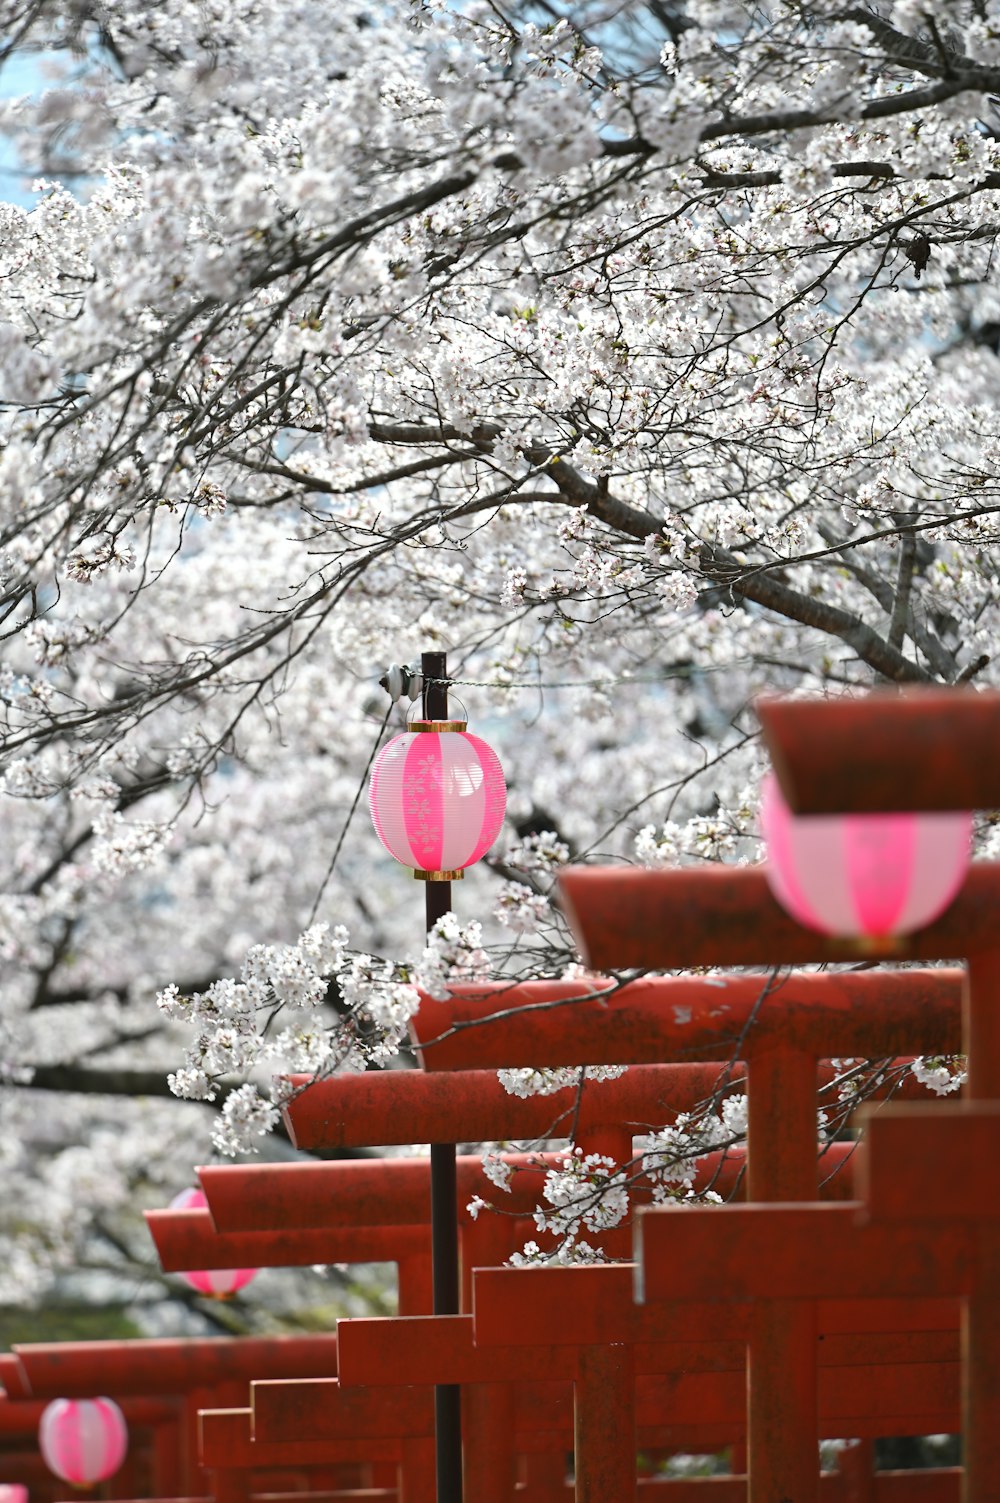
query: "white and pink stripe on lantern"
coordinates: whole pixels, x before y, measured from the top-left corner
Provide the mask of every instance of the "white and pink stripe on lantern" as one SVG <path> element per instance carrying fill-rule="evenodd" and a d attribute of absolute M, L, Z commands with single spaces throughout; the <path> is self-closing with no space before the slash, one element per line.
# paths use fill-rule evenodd
<path fill-rule="evenodd" d="M 91 1399 L 56 1399 L 46 1406 L 39 1423 L 39 1446 L 44 1462 L 53 1473 L 72 1485 L 86 1487 L 109 1478 L 118 1470 L 126 1454 L 128 1438 L 127 1426 L 121 1408 L 107 1396 Z"/>
<path fill-rule="evenodd" d="M 242 1269 L 182 1271 L 179 1275 L 199 1293 L 218 1299 L 227 1299 L 250 1283 L 261 1270 L 253 1268 Z M 170 1203 L 170 1209 L 189 1210 L 207 1209 L 208 1203 L 203 1190 L 193 1187 L 179 1193 Z"/>
<path fill-rule="evenodd" d="M 951 903 L 961 886 L 969 864 L 972 822 L 971 813 L 904 813 L 827 816 L 795 816 L 790 811 L 773 776 L 766 777 L 762 785 L 761 828 L 769 850 L 765 871 L 772 894 L 789 915 L 805 926 L 835 936 L 884 940 L 911 932 L 931 922 Z"/>
<path fill-rule="evenodd" d="M 467 732 L 464 721 L 446 722 L 418 722 L 382 747 L 373 766 L 370 788 L 371 813 L 377 836 L 392 856 L 420 878 L 431 876 L 455 878 L 485 855 L 500 833 L 506 808 L 506 789 L 501 765 L 493 749 L 483 739 Z"/>

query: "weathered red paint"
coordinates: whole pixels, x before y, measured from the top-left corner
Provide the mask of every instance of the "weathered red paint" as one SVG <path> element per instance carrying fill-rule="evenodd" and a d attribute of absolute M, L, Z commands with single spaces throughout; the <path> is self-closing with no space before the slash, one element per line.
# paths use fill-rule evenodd
<path fill-rule="evenodd" d="M 592 867 L 568 868 L 558 880 L 559 900 L 587 962 L 599 969 L 799 965 L 819 961 L 871 960 L 875 955 L 896 960 L 961 958 L 995 944 L 997 904 L 1000 899 L 1000 862 L 974 862 L 956 899 L 936 921 L 916 933 L 896 939 L 877 952 L 872 942 L 838 940 L 800 926 L 780 909 L 760 868 L 706 867 L 653 871 Z M 908 1052 L 905 1044 L 893 1053 Z"/>
<path fill-rule="evenodd" d="M 8 1354 L 0 1354 L 0 1385 L 8 1399 L 26 1399 L 30 1397 L 30 1391 L 27 1386 L 24 1372 L 15 1356 Z"/>
<path fill-rule="evenodd" d="M 259 1503 L 291 1503 L 397 1503 L 398 1493 L 396 1488 L 375 1487 L 324 1489 L 310 1488 L 306 1491 L 279 1492 L 268 1489 L 264 1491 L 255 1486 L 249 1497 Z M 159 1495 L 159 1503 L 212 1503 L 212 1499 L 206 1496 L 185 1498 Z M 115 1503 L 148 1503 L 148 1500 L 122 1500 L 116 1498 Z"/>
<path fill-rule="evenodd" d="M 747 1359 L 748 1466 L 753 1482 L 751 1503 L 782 1494 L 807 1499 L 815 1492 L 817 1471 L 816 1437 L 819 1427 L 817 1375 L 817 1313 L 815 1304 L 780 1300 L 752 1307 Z M 747 1199 L 758 1203 L 817 1199 L 817 1158 L 815 1147 L 817 1101 L 815 1060 L 811 1054 L 778 1039 L 752 1053 L 748 1094 L 748 1150 Z"/>
<path fill-rule="evenodd" d="M 174 1272 L 191 1268 L 223 1268 L 239 1266 L 276 1267 L 309 1266 L 319 1263 L 392 1261 L 430 1253 L 429 1229 L 421 1225 L 340 1225 L 321 1229 L 297 1228 L 217 1232 L 209 1210 L 189 1211 L 152 1211 L 144 1214 L 164 1272 Z"/>
<path fill-rule="evenodd" d="M 580 1352 L 574 1394 L 574 1447 L 576 1478 L 576 1503 L 606 1503 L 610 1497 L 625 1503 L 636 1498 L 636 1454 L 637 1398 L 641 1385 L 636 1384 L 633 1347 L 622 1344 L 583 1348 Z M 676 1414 L 682 1405 L 671 1396 L 671 1406 Z M 697 1419 L 707 1418 L 700 1409 Z"/>
<path fill-rule="evenodd" d="M 343 1388 L 337 1379 L 256 1381 L 251 1384 L 252 1433 L 254 1442 L 268 1443 L 296 1437 L 306 1441 L 360 1437 L 376 1439 L 385 1434 L 401 1437 L 433 1435 L 434 1428 L 433 1394 L 425 1387 L 397 1385 L 384 1388 Z"/>
<path fill-rule="evenodd" d="M 274 1165 L 207 1166 L 197 1171 L 207 1197 L 213 1222 L 222 1231 L 254 1231 L 282 1227 L 288 1230 L 303 1228 L 377 1226 L 390 1220 L 397 1225 L 429 1223 L 430 1214 L 430 1167 L 427 1159 L 374 1159 Z M 503 1157 L 520 1171 L 513 1176 L 512 1198 L 504 1200 L 505 1208 L 531 1210 L 538 1200 L 545 1166 L 555 1162 L 556 1155 L 511 1154 Z M 460 1217 L 473 1194 L 491 1201 L 498 1193 L 483 1173 L 480 1155 L 459 1156 L 457 1170 Z"/>
<path fill-rule="evenodd" d="M 748 1058 L 758 1047 L 787 1046 L 801 1049 L 817 1060 L 833 1057 L 877 1058 L 956 1052 L 961 1048 L 963 971 L 939 970 L 791 973 L 769 989 L 767 977 L 735 976 L 644 978 L 627 984 L 608 995 L 590 997 L 578 986 L 573 999 L 551 1007 L 548 983 L 526 983 L 514 988 L 466 987 L 443 1002 L 424 996 L 411 1026 L 428 1070 L 459 1070 L 487 1062 L 496 1067 L 647 1063 L 655 1059 L 673 1061 Z M 589 1089 L 598 1103 L 605 1084 L 592 1083 Z"/>
<path fill-rule="evenodd" d="M 207 1469 L 264 1469 L 276 1467 L 307 1467 L 334 1463 L 372 1460 L 371 1439 L 357 1438 L 314 1441 L 292 1440 L 264 1444 L 253 1440 L 251 1426 L 251 1409 L 226 1410 L 202 1410 L 199 1416 L 199 1451 L 201 1463 Z M 389 1433 L 379 1438 L 378 1448 L 380 1459 L 399 1462 L 402 1458 L 402 1440 Z"/>
<path fill-rule="evenodd" d="M 859 1115 L 864 1134 L 858 1149 L 855 1181 L 863 1219 L 917 1221 L 958 1218 L 987 1223 L 1000 1222 L 1000 1102 L 953 1099 L 937 1103 L 889 1104 L 877 1110 L 865 1107 Z"/>
<path fill-rule="evenodd" d="M 481 1346 L 610 1344 L 614 1339 L 633 1342 L 694 1343 L 719 1341 L 721 1327 L 725 1341 L 746 1342 L 749 1334 L 749 1302 L 739 1302 L 721 1311 L 714 1304 L 720 1293 L 713 1289 L 710 1300 L 701 1300 L 681 1290 L 673 1300 L 667 1292 L 653 1303 L 634 1303 L 633 1286 L 640 1269 L 636 1263 L 589 1267 L 517 1269 L 501 1268 L 477 1269 L 474 1275 L 473 1319 L 476 1343 Z M 821 1297 L 817 1316 L 819 1333 L 827 1342 L 835 1336 L 882 1332 L 957 1332 L 960 1324 L 960 1303 L 957 1297 L 914 1298 L 895 1296 L 883 1298 Z M 702 1219 L 696 1211 L 678 1211 L 677 1218 Z M 717 1208 L 710 1215 L 727 1215 L 730 1208 Z M 847 1221 L 853 1220 L 853 1208 L 848 1208 Z"/>
<path fill-rule="evenodd" d="M 49 1399 L 11 1400 L 7 1395 L 0 1395 L 0 1436 L 22 1436 L 36 1432 L 39 1421 Z M 130 1426 L 150 1426 L 172 1421 L 177 1415 L 177 1407 L 168 1398 L 122 1396 L 117 1400 Z"/>
<path fill-rule="evenodd" d="M 911 1472 L 882 1472 L 872 1479 L 872 1503 L 957 1503 L 959 1492 L 959 1468 Z M 663 1499 L 665 1503 L 746 1503 L 746 1477 L 715 1476 L 664 1480 L 657 1478 L 639 1478 L 636 1485 L 640 1499 Z M 398 1503 L 399 1495 L 396 1488 L 362 1488 L 333 1491 L 312 1490 L 306 1492 L 261 1492 L 255 1489 L 250 1495 L 255 1503 Z M 543 1487 L 524 1482 L 517 1493 L 518 1503 L 573 1503 L 574 1491 L 571 1483 L 562 1479 L 557 1483 L 546 1480 Z M 823 1503 L 868 1503 L 868 1498 L 848 1490 L 843 1478 L 836 1473 L 827 1473 L 821 1478 L 820 1497 Z M 208 1497 L 163 1499 L 163 1503 L 213 1503 Z M 564 1472 L 566 1466 L 557 1456 L 550 1459 Z M 544 1454 L 531 1460 L 549 1461 Z"/>
<path fill-rule="evenodd" d="M 575 1345 L 548 1343 L 497 1346 L 473 1341 L 473 1317 L 461 1316 L 343 1320 L 338 1323 L 341 1387 L 451 1383 L 520 1382 L 529 1369 L 533 1381 L 576 1381 L 582 1349 L 588 1345 L 589 1323 L 585 1311 L 571 1334 L 577 1338 Z M 818 1349 L 821 1366 L 887 1366 L 919 1363 L 958 1362 L 960 1354 L 957 1310 L 948 1330 L 880 1332 L 825 1332 Z M 665 1375 L 699 1371 L 743 1371 L 746 1340 L 717 1338 L 698 1341 L 629 1341 L 637 1373 Z M 718 1311 L 705 1308 L 705 1327 L 718 1326 Z M 510 1319 L 510 1302 L 505 1296 L 499 1320 Z M 521 1313 L 528 1322 L 535 1313 L 530 1303 Z"/>
<path fill-rule="evenodd" d="M 933 1237 L 915 1235 L 910 1227 L 887 1223 L 858 1224 L 858 1204 L 846 1204 L 772 1205 L 734 1205 L 715 1207 L 703 1213 L 677 1208 L 639 1210 L 636 1221 L 637 1265 L 636 1297 L 644 1302 L 688 1298 L 700 1300 L 820 1299 L 838 1294 L 863 1298 L 968 1295 L 976 1285 L 979 1246 L 968 1228 L 954 1222 L 936 1228 Z"/>
<path fill-rule="evenodd" d="M 965 1357 L 963 1368 L 963 1450 L 964 1466 L 962 1496 L 965 1503 L 983 1503 L 995 1489 L 1000 1470 L 1000 1263 L 1000 1228 L 992 1227 L 979 1234 L 980 1265 L 976 1284 L 965 1306 L 963 1330 Z M 1000 1092 L 1000 947 L 969 957 L 964 1017 L 967 1064 L 966 1096 L 972 1103 L 996 1100 Z M 950 1221 L 968 1230 L 976 1229 L 969 1217 Z M 940 1235 L 936 1223 L 930 1223 L 928 1241 Z M 995 1176 L 996 1155 L 990 1161 Z"/>
<path fill-rule="evenodd" d="M 353 1437 L 371 1442 L 406 1434 L 431 1433 L 431 1396 L 429 1390 L 392 1388 L 344 1390 L 333 1380 L 315 1380 L 311 1383 L 283 1382 L 254 1388 L 252 1456 L 271 1457 L 273 1448 L 288 1444 L 311 1446 L 339 1444 L 351 1436 L 351 1420 L 358 1424 Z M 891 1365 L 823 1367 L 820 1378 L 820 1431 L 825 1434 L 843 1434 L 832 1427 L 849 1421 L 859 1427 L 851 1434 L 874 1435 L 885 1433 L 879 1426 L 908 1414 L 923 1420 L 935 1414 L 946 1430 L 954 1428 L 959 1414 L 960 1372 L 957 1360 Z M 636 1422 L 644 1430 L 709 1425 L 741 1430 L 745 1419 L 745 1377 L 741 1370 L 640 1375 L 635 1380 Z M 573 1405 L 570 1384 L 526 1383 L 518 1386 L 515 1427 L 519 1438 L 531 1430 L 545 1432 L 568 1427 Z M 605 1406 L 613 1400 L 613 1381 L 606 1373 L 603 1385 Z M 409 1399 L 410 1392 L 419 1395 L 427 1405 Z M 621 1387 L 632 1387 L 631 1363 L 628 1382 Z M 609 1349 L 585 1348 L 585 1353 Z"/>
<path fill-rule="evenodd" d="M 255 1377 L 303 1377 L 336 1373 L 337 1345 L 336 1335 L 319 1334 L 310 1336 L 183 1338 L 156 1340 L 91 1341 L 54 1344 L 16 1344 L 13 1351 L 33 1395 L 40 1397 L 87 1396 L 98 1390 L 116 1398 L 121 1395 L 163 1395 L 234 1380 L 248 1382 Z"/>
<path fill-rule="evenodd" d="M 756 709 L 775 771 L 790 807 L 799 814 L 821 814 L 982 809 L 1000 808 L 1000 693 L 952 687 L 878 691 L 855 698 L 843 697 L 827 700 L 760 698 Z"/>
<path fill-rule="evenodd" d="M 284 1109 L 285 1121 L 297 1147 L 309 1149 L 379 1144 L 388 1145 L 417 1141 L 450 1142 L 566 1137 L 572 1125 L 582 1135 L 616 1123 L 664 1123 L 712 1093 L 718 1083 L 718 1070 L 707 1064 L 654 1064 L 633 1070 L 616 1080 L 569 1088 L 548 1096 L 523 1099 L 511 1096 L 499 1082 L 495 1069 L 469 1070 L 443 1079 L 417 1071 L 368 1072 L 309 1083 L 307 1077 L 291 1076 L 288 1082 L 300 1092 Z M 734 1072 L 733 1090 L 745 1072 Z"/>

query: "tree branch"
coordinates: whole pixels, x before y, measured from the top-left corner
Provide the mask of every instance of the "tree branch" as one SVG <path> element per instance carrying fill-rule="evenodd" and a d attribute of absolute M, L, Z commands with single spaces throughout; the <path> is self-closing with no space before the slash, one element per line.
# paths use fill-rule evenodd
<path fill-rule="evenodd" d="M 882 676 L 894 682 L 932 682 L 934 677 L 890 644 L 857 616 L 802 593 L 763 572 L 748 573 L 735 557 L 716 545 L 703 544 L 701 555 L 701 566 L 704 573 L 718 583 L 727 585 L 733 597 L 752 600 L 785 617 L 838 638 L 855 651 L 860 659 Z"/>
<path fill-rule="evenodd" d="M 887 637 L 890 646 L 900 649 L 909 629 L 910 604 L 916 557 L 916 535 L 912 532 L 903 533 L 900 544 L 900 556 L 895 595 Z"/>

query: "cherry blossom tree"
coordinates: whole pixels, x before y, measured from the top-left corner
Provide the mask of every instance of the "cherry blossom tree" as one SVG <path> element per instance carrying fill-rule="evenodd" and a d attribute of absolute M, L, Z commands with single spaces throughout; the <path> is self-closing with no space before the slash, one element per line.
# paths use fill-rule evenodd
<path fill-rule="evenodd" d="M 573 974 L 577 959 L 549 893 L 559 865 L 600 855 L 645 862 L 753 859 L 759 754 L 750 704 L 761 688 L 833 692 L 874 683 L 996 681 L 1000 301 L 993 249 L 1000 217 L 1000 6 L 995 1 L 587 0 L 577 4 L 364 0 L 4 0 L 2 57 L 41 53 L 51 78 L 42 94 L 0 104 L 0 122 L 43 187 L 33 210 L 0 205 L 0 621 L 7 651 L 0 677 L 6 882 L 0 903 L 2 1147 L 7 1183 L 0 1302 L 22 1301 L 76 1258 L 141 1258 L 123 1208 L 182 1188 L 212 1129 L 222 1151 L 257 1145 L 278 1114 L 257 1086 L 275 1064 L 311 1071 L 386 1063 L 401 1043 L 418 976 L 431 985 L 498 966 L 536 976 Z M 353 810 L 375 745 L 402 717 L 376 685 L 380 672 L 428 647 L 448 650 L 455 687 L 503 757 L 512 789 L 506 838 L 422 959 L 418 905 Z"/>

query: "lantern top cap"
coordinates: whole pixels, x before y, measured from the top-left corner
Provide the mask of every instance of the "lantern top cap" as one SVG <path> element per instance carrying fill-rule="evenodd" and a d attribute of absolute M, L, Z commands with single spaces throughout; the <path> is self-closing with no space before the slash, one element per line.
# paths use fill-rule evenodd
<path fill-rule="evenodd" d="M 416 720 L 411 722 L 406 726 L 409 732 L 425 733 L 466 732 L 468 724 L 467 720 L 459 720 Z"/>

